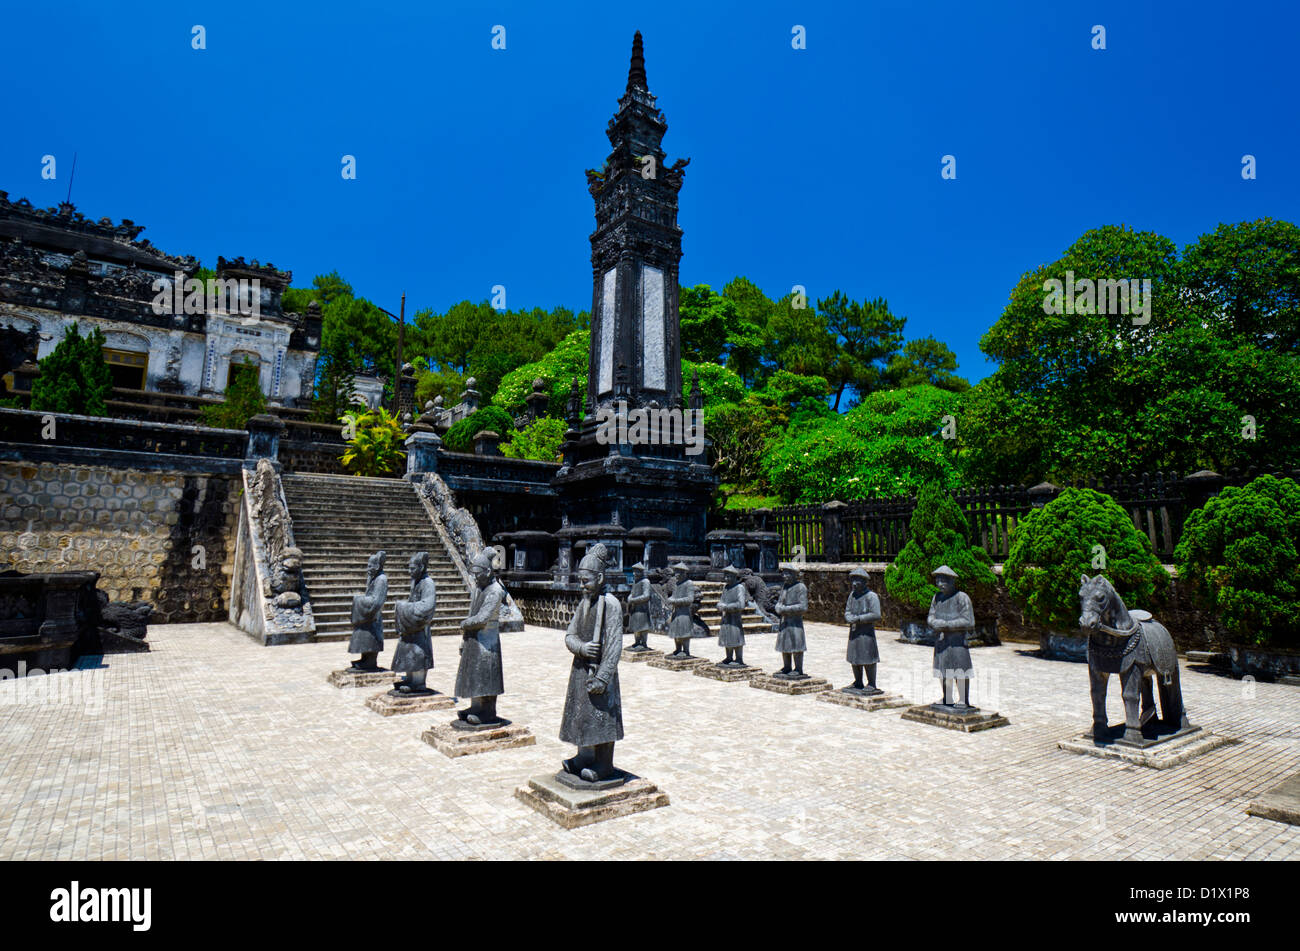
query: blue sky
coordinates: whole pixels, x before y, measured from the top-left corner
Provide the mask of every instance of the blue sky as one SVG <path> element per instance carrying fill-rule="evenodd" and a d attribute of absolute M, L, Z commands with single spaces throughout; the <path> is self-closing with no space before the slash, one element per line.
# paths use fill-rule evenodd
<path fill-rule="evenodd" d="M 720 285 L 743 273 L 776 298 L 799 283 L 816 299 L 838 288 L 856 298 L 883 296 L 908 319 L 908 336 L 934 335 L 951 344 L 972 380 L 992 372 L 977 346 L 1021 274 L 1056 257 L 1085 230 L 1114 222 L 1156 231 L 1183 245 L 1220 223 L 1268 216 L 1300 222 L 1295 42 L 1300 33 L 1300 3 L 1149 2 L 830 3 L 791 2 L 611 4 L 573 3 L 69 3 L 12 5 L 6 12 L 7 117 L 0 152 L 0 188 L 45 207 L 64 199 L 76 150 L 75 204 L 90 217 L 132 218 L 158 247 L 215 264 L 217 255 L 254 257 L 294 271 L 296 286 L 335 268 L 362 294 L 393 311 L 406 290 L 409 310 L 487 297 L 493 284 L 506 286 L 508 307 L 591 306 L 589 241 L 595 219 L 582 170 L 600 166 L 609 149 L 604 130 L 625 84 L 632 32 L 643 31 L 649 83 L 668 119 L 667 156 L 692 158 L 681 197 L 682 283 Z M 1241 180 L 1241 156 L 1257 156 L 1258 180 Z M 56 155 L 58 179 L 40 178 L 44 154 Z M 356 181 L 340 176 L 342 155 L 357 156 Z M 1107 50 L 1091 49 L 1093 24 L 1106 26 Z M 939 177 L 944 154 L 956 156 L 957 179 Z M 206 27 L 206 51 L 190 48 L 195 23 Z M 806 27 L 807 50 L 790 48 L 795 24 Z M 491 49 L 492 27 L 506 26 L 506 50 Z"/>

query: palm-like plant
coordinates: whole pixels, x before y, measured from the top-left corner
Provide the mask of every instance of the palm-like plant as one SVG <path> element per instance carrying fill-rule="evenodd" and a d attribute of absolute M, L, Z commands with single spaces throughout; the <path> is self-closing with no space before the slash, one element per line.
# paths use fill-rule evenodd
<path fill-rule="evenodd" d="M 350 473 L 362 476 L 382 476 L 393 472 L 403 461 L 406 454 L 402 447 L 406 436 L 398 420 L 384 408 L 362 412 L 350 411 L 338 420 L 353 431 L 352 438 L 348 440 L 348 447 L 341 457 L 342 464 Z"/>

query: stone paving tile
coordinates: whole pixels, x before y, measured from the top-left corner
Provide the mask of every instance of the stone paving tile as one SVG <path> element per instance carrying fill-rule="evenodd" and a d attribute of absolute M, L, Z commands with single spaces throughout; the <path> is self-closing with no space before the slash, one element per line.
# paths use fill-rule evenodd
<path fill-rule="evenodd" d="M 1025 644 L 975 650 L 974 703 L 1009 716 L 1010 726 L 967 735 L 901 720 L 899 709 L 871 713 L 638 665 L 620 665 L 628 738 L 617 748 L 620 765 L 659 784 L 672 806 L 566 832 L 512 798 L 530 775 L 554 770 L 571 749 L 556 739 L 569 663 L 560 632 L 539 627 L 506 637 L 504 714 L 537 734 L 537 746 L 451 760 L 419 740 L 420 732 L 447 713 L 380 718 L 363 706 L 368 690 L 339 690 L 324 681 L 348 657 L 341 643 L 263 648 L 228 624 L 194 624 L 151 627 L 151 654 L 106 656 L 102 666 L 24 682 L 1 681 L 0 859 L 590 859 L 609 851 L 617 858 L 710 859 L 1300 859 L 1300 828 L 1245 815 L 1250 798 L 1300 769 L 1300 687 L 1248 683 L 1184 667 L 1184 693 L 1194 723 L 1241 741 L 1169 770 L 1151 770 L 1059 751 L 1055 744 L 1090 724 L 1086 665 L 1038 660 Z M 901 644 L 882 631 L 880 686 L 919 703 L 937 698 L 927 648 Z M 811 623 L 805 669 L 841 687 L 848 680 L 844 627 Z M 452 691 L 457 642 L 439 638 L 431 686 Z M 751 637 L 747 660 L 771 666 L 773 637 Z M 1111 720 L 1122 719 L 1117 685 L 1111 684 Z M 699 654 L 721 656 L 715 643 L 696 641 Z"/>

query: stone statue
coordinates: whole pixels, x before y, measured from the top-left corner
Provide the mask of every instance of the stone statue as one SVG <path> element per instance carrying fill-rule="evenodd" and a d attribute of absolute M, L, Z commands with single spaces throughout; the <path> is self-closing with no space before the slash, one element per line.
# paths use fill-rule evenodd
<path fill-rule="evenodd" d="M 942 679 L 942 705 L 962 710 L 969 709 L 969 687 L 973 669 L 966 637 L 976 627 L 973 607 L 968 594 L 957 589 L 957 574 L 945 564 L 931 572 L 940 590 L 932 599 L 926 624 L 937 633 L 933 658 L 934 677 Z M 950 701 L 949 681 L 959 681 L 961 685 L 961 701 Z"/>
<path fill-rule="evenodd" d="M 691 657 L 689 646 L 694 630 L 692 615 L 696 594 L 694 584 L 687 578 L 688 568 L 685 564 L 680 562 L 673 566 L 675 586 L 669 600 L 672 615 L 669 622 L 668 633 L 675 643 L 675 651 L 668 656 L 675 658 Z"/>
<path fill-rule="evenodd" d="M 627 650 L 637 652 L 645 652 L 651 650 L 648 644 L 648 635 L 653 628 L 651 617 L 651 584 L 646 574 L 646 566 L 639 562 L 632 566 L 634 582 L 628 596 L 629 620 L 629 630 L 634 638 L 634 643 Z"/>
<path fill-rule="evenodd" d="M 573 657 L 559 739 L 578 746 L 577 756 L 563 761 L 563 773 L 589 783 L 611 781 L 621 774 L 613 765 L 614 744 L 624 737 L 618 669 L 622 648 L 622 609 L 617 597 L 604 593 L 607 552 L 604 545 L 598 544 L 590 549 L 579 564 L 578 579 L 584 593 L 567 629 L 565 643 Z"/>
<path fill-rule="evenodd" d="M 802 679 L 810 676 L 803 672 L 803 656 L 806 649 L 806 639 L 802 619 L 808 608 L 808 594 L 806 586 L 800 579 L 801 569 L 797 564 L 789 564 L 782 569 L 783 587 L 774 609 L 780 620 L 775 649 L 782 654 L 783 668 L 772 676 L 779 679 Z"/>
<path fill-rule="evenodd" d="M 743 660 L 743 651 L 745 644 L 743 621 L 743 614 L 748 605 L 748 597 L 740 570 L 733 565 L 728 565 L 723 571 L 725 578 L 724 587 L 717 604 L 721 615 L 718 644 L 726 650 L 725 659 L 718 665 L 738 668 L 747 666 Z"/>
<path fill-rule="evenodd" d="M 434 666 L 429 626 L 436 610 L 436 585 L 427 572 L 428 552 L 415 553 L 410 560 L 411 591 L 407 601 L 398 601 L 394 607 L 399 643 L 394 653 L 392 670 L 407 675 L 395 689 L 399 692 L 407 694 L 428 694 L 434 692 L 426 686 L 427 671 Z"/>
<path fill-rule="evenodd" d="M 878 595 L 867 587 L 869 579 L 868 571 L 860 567 L 850 572 L 852 590 L 848 597 L 845 610 L 845 619 L 849 626 L 847 660 L 853 669 L 854 681 L 850 690 L 868 697 L 882 693 L 876 683 L 879 655 L 874 624 L 881 618 L 881 607 Z M 867 677 L 867 685 L 863 683 L 864 669 Z"/>
<path fill-rule="evenodd" d="M 275 595 L 273 602 L 276 607 L 291 609 L 300 608 L 302 604 L 301 590 L 301 565 L 303 554 L 297 547 L 288 547 L 283 549 L 279 558 L 271 567 L 271 580 L 272 590 Z"/>
<path fill-rule="evenodd" d="M 351 669 L 360 672 L 379 670 L 377 656 L 383 649 L 383 622 L 382 611 L 386 599 L 388 586 L 384 570 L 386 553 L 381 550 L 371 555 L 368 560 L 367 571 L 367 585 L 364 593 L 352 596 L 352 619 L 353 629 L 348 652 L 362 655 L 351 663 Z"/>
<path fill-rule="evenodd" d="M 1143 729 L 1156 714 L 1151 678 L 1156 677 L 1164 731 L 1173 732 L 1190 728 L 1182 697 L 1176 649 L 1168 630 L 1144 610 L 1128 609 L 1107 579 L 1100 574 L 1090 579 L 1081 575 L 1080 601 L 1081 605 L 1080 626 L 1089 634 L 1088 657 L 1093 713 L 1093 739 L 1100 740 L 1111 739 L 1106 710 L 1106 697 L 1110 674 L 1119 675 L 1125 709 L 1124 743 L 1137 744 L 1143 742 Z"/>
<path fill-rule="evenodd" d="M 503 693 L 502 655 L 499 631 L 499 621 L 505 590 L 494 575 L 491 549 L 480 552 L 471 562 L 470 568 L 476 583 L 469 614 L 460 624 L 463 634 L 455 691 L 457 696 L 472 698 L 470 707 L 457 713 L 459 719 L 472 726 L 496 723 L 500 720 L 496 711 L 497 697 Z"/>

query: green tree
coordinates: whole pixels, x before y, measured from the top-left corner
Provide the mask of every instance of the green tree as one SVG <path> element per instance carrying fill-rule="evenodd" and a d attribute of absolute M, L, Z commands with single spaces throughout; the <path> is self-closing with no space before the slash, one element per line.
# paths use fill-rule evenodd
<path fill-rule="evenodd" d="M 942 565 L 947 565 L 958 574 L 963 590 L 977 595 L 990 593 L 996 585 L 989 555 L 982 547 L 971 544 L 969 523 L 949 489 L 940 483 L 928 483 L 918 491 L 916 505 L 909 522 L 908 541 L 885 572 L 885 583 L 889 595 L 915 611 L 927 611 L 937 587 L 931 573 Z"/>
<path fill-rule="evenodd" d="M 237 369 L 225 392 L 222 402 L 205 406 L 200 410 L 200 418 L 203 425 L 227 429 L 246 429 L 249 418 L 266 412 L 266 400 L 260 386 L 258 368 L 251 366 Z"/>
<path fill-rule="evenodd" d="M 526 405 L 526 395 L 531 392 L 534 379 L 541 379 L 549 395 L 547 415 L 558 418 L 565 418 L 571 383 L 575 378 L 579 381 L 580 396 L 585 402 L 590 339 L 590 330 L 582 329 L 571 332 L 540 360 L 520 366 L 505 375 L 492 398 L 492 404 L 513 413 L 521 413 Z"/>
<path fill-rule="evenodd" d="M 383 476 L 398 470 L 402 464 L 406 454 L 403 448 L 406 436 L 399 421 L 385 409 L 381 407 L 367 412 L 350 412 L 340 417 L 339 422 L 346 424 L 351 420 L 355 429 L 355 435 L 347 443 L 347 448 L 341 456 L 341 461 L 345 469 L 352 474 L 363 476 Z"/>
<path fill-rule="evenodd" d="M 1147 536 L 1135 529 L 1129 514 L 1108 495 L 1087 488 L 1067 488 L 1041 509 L 1034 509 L 1013 528 L 1011 548 L 1002 573 L 1009 594 L 1022 609 L 1026 619 L 1062 633 L 1078 630 L 1080 575 L 1103 572 L 1129 608 L 1141 607 L 1168 584 L 1168 576 L 1157 559 Z"/>
<path fill-rule="evenodd" d="M 704 283 L 689 288 L 679 287 L 679 305 L 681 348 L 682 357 L 696 362 L 721 363 L 727 348 L 728 336 L 737 329 L 738 319 L 734 303 L 728 298 L 718 294 Z"/>
<path fill-rule="evenodd" d="M 926 384 L 956 392 L 962 392 L 970 387 L 969 382 L 955 373 L 958 363 L 955 353 L 945 344 L 932 336 L 925 336 L 907 342 L 900 353 L 896 353 L 890 359 L 884 376 L 891 386 L 902 387 Z"/>
<path fill-rule="evenodd" d="M 112 376 L 103 356 L 105 337 L 99 328 L 94 327 L 83 337 L 75 321 L 66 329 L 63 337 L 52 352 L 38 361 L 40 375 L 33 381 L 30 408 L 39 411 L 95 416 L 107 416 L 106 400 L 111 396 Z"/>
<path fill-rule="evenodd" d="M 449 451 L 465 453 L 474 452 L 474 438 L 479 431 L 489 430 L 497 432 L 505 439 L 510 439 L 515 432 L 514 421 L 510 414 L 499 407 L 490 405 L 482 407 L 450 427 L 443 439 L 443 444 Z"/>
<path fill-rule="evenodd" d="M 1283 647 L 1300 647 L 1300 486 L 1292 479 L 1263 475 L 1243 487 L 1227 487 L 1187 518 L 1174 558 L 1180 578 L 1188 579 L 1202 602 L 1214 611 L 1233 640 L 1242 643 Z"/>
<path fill-rule="evenodd" d="M 857 395 L 859 401 L 868 394 L 883 387 L 886 382 L 886 366 L 895 355 L 903 339 L 902 333 L 906 319 L 891 312 L 887 302 L 882 297 L 860 303 L 853 301 L 837 289 L 830 297 L 817 302 L 817 308 L 822 315 L 834 349 L 834 357 L 828 366 L 826 375 L 833 388 L 832 408 L 838 411 L 846 389 L 851 388 Z"/>
<path fill-rule="evenodd" d="M 466 377 L 450 369 L 435 371 L 420 369 L 417 373 L 417 380 L 415 394 L 417 406 L 422 407 L 440 395 L 444 401 L 444 406 L 449 407 L 455 404 L 465 389 Z"/>
<path fill-rule="evenodd" d="M 523 428 L 515 432 L 510 442 L 501 447 L 503 454 L 508 457 L 553 462 L 562 461 L 562 446 L 567 426 L 564 420 L 552 417 L 541 417 Z"/>

